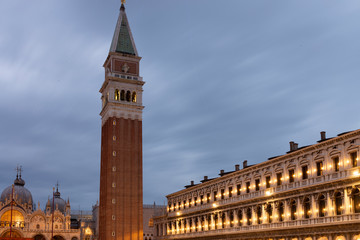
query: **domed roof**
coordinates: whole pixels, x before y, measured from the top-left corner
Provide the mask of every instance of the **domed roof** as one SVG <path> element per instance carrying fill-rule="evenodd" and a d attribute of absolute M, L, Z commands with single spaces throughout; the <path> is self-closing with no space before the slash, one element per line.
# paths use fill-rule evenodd
<path fill-rule="evenodd" d="M 25 183 L 25 182 L 22 178 L 17 175 L 17 176 L 14 182 L 14 192 L 13 197 L 16 202 L 20 204 L 24 204 L 26 203 L 30 205 L 33 205 L 33 200 L 31 192 L 26 188 L 24 187 Z M 8 186 L 8 187 L 4 189 L 2 193 L 0 198 L 0 202 L 5 203 L 6 203 L 6 200 L 11 200 L 12 198 L 12 186 Z"/>
<path fill-rule="evenodd" d="M 58 210 L 63 213 L 65 213 L 66 209 L 66 205 L 67 205 L 66 201 L 60 197 L 61 195 L 57 188 L 55 193 L 54 194 L 54 199 L 52 199 L 49 201 L 50 203 L 49 205 L 51 209 Z M 53 201 L 54 203 L 54 209 L 53 206 Z"/>

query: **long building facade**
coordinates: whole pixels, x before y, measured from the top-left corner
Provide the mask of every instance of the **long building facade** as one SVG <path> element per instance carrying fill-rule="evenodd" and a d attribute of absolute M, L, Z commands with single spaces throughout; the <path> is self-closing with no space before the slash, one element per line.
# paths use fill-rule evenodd
<path fill-rule="evenodd" d="M 299 148 L 297 143 L 290 142 L 290 151 L 283 155 L 271 158 L 264 162 L 249 167 L 245 161 L 242 169 L 236 164 L 234 171 L 228 172 L 221 170 L 218 178 L 210 179 L 205 176 L 201 183 L 186 185 L 185 189 L 174 193 L 167 196 L 168 203 L 166 215 L 155 218 L 156 239 L 253 239 L 276 240 L 360 240 L 360 163 L 359 158 L 360 130 L 340 134 L 333 138 L 326 138 L 325 132 L 321 132 L 321 138 L 316 144 Z"/>

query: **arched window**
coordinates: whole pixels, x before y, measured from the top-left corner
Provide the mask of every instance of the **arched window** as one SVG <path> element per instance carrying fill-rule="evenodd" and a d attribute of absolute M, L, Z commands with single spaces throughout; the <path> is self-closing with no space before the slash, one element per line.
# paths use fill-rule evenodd
<path fill-rule="evenodd" d="M 233 227 L 234 225 L 234 214 L 232 210 L 230 213 L 230 227 Z"/>
<path fill-rule="evenodd" d="M 198 231 L 198 220 L 199 219 L 195 218 L 194 223 L 195 227 L 195 231 Z"/>
<path fill-rule="evenodd" d="M 125 100 L 125 91 L 123 90 L 121 90 L 120 95 L 120 100 L 123 101 Z"/>
<path fill-rule="evenodd" d="M 243 216 L 242 212 L 240 209 L 238 212 L 238 222 L 239 226 L 244 225 L 242 224 Z"/>
<path fill-rule="evenodd" d="M 45 238 L 42 234 L 38 234 L 34 236 L 33 239 L 36 240 L 45 240 Z"/>
<path fill-rule="evenodd" d="M 36 226 L 36 229 L 40 229 L 40 225 L 38 223 Z"/>
<path fill-rule="evenodd" d="M 132 95 L 132 102 L 136 103 L 137 99 L 136 92 L 133 92 Z"/>
<path fill-rule="evenodd" d="M 360 193 L 359 189 L 355 189 L 357 190 L 354 190 L 352 194 L 353 196 L 354 209 L 354 213 L 360 213 Z"/>
<path fill-rule="evenodd" d="M 121 100 L 120 99 L 120 91 L 117 89 L 116 88 L 114 95 L 114 99 L 117 101 Z"/>
<path fill-rule="evenodd" d="M 340 192 L 337 192 L 335 195 L 335 214 L 337 215 L 341 215 L 342 213 L 342 197 Z"/>
<path fill-rule="evenodd" d="M 215 229 L 218 229 L 218 216 L 216 213 L 214 216 L 214 221 L 215 227 L 214 225 Z"/>
<path fill-rule="evenodd" d="M 291 220 L 296 220 L 296 215 L 297 215 L 296 211 L 297 211 L 296 201 L 294 200 L 293 199 L 290 203 L 291 216 Z"/>
<path fill-rule="evenodd" d="M 311 209 L 310 200 L 308 197 L 304 199 L 304 215 L 306 219 L 310 218 L 311 214 Z"/>
<path fill-rule="evenodd" d="M 130 102 L 131 98 L 131 93 L 132 92 L 128 91 L 126 93 L 126 101 L 129 102 Z"/>
<path fill-rule="evenodd" d="M 272 223 L 272 212 L 273 210 L 271 204 L 268 204 L 266 208 L 267 218 L 268 216 L 268 222 L 271 223 Z"/>
<path fill-rule="evenodd" d="M 252 219 L 252 213 L 251 208 L 248 208 L 246 213 L 247 219 L 247 225 L 251 225 Z"/>
<path fill-rule="evenodd" d="M 256 210 L 257 216 L 257 224 L 261 224 L 262 213 L 262 209 L 259 205 Z"/>
<path fill-rule="evenodd" d="M 280 222 L 284 221 L 284 206 L 283 202 L 280 202 L 278 208 L 279 220 Z"/>
<path fill-rule="evenodd" d="M 318 201 L 319 207 L 319 217 L 324 217 L 325 215 L 326 209 L 326 205 L 325 196 L 323 195 L 321 195 L 319 199 L 319 203 Z"/>
<path fill-rule="evenodd" d="M 222 228 L 225 228 L 225 222 L 226 220 L 225 213 L 222 213 L 221 216 L 221 224 Z"/>
<path fill-rule="evenodd" d="M 207 217 L 207 225 L 208 223 L 207 229 L 209 230 L 212 228 L 210 227 L 211 221 L 211 217 L 209 214 Z"/>

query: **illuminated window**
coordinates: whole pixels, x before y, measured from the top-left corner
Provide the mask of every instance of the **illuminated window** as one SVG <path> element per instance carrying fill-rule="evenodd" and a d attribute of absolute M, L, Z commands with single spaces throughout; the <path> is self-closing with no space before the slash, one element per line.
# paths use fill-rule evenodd
<path fill-rule="evenodd" d="M 229 187 L 228 189 L 229 193 L 229 197 L 232 197 L 232 187 Z"/>
<path fill-rule="evenodd" d="M 258 191 L 260 190 L 260 179 L 256 179 L 255 182 L 255 190 Z"/>
<path fill-rule="evenodd" d="M 197 204 L 197 197 L 194 197 L 194 206 L 198 205 Z"/>
<path fill-rule="evenodd" d="M 225 199 L 224 198 L 225 193 L 224 195 L 224 189 L 221 189 L 221 199 Z"/>
<path fill-rule="evenodd" d="M 250 182 L 246 182 L 246 193 L 250 193 Z"/>
<path fill-rule="evenodd" d="M 311 214 L 311 209 L 310 200 L 309 198 L 305 198 L 304 203 L 304 215 L 306 219 L 309 218 L 310 218 Z"/>
<path fill-rule="evenodd" d="M 317 176 L 322 176 L 323 174 L 323 162 L 321 161 L 317 162 L 316 161 L 316 166 L 317 170 L 316 168 L 317 172 Z"/>
<path fill-rule="evenodd" d="M 352 194 L 354 207 L 354 213 L 360 213 L 360 193 L 359 189 L 355 189 Z"/>
<path fill-rule="evenodd" d="M 260 206 L 258 206 L 256 210 L 257 224 L 261 224 L 262 212 L 262 210 Z"/>
<path fill-rule="evenodd" d="M 268 176 L 266 178 L 266 188 L 270 188 L 270 184 L 271 178 L 272 177 Z"/>
<path fill-rule="evenodd" d="M 333 158 L 334 170 L 336 172 L 338 172 L 340 168 L 340 164 L 339 157 L 335 157 Z"/>
<path fill-rule="evenodd" d="M 113 173 L 114 172 L 116 171 L 116 167 L 114 165 L 112 168 Z"/>
<path fill-rule="evenodd" d="M 280 202 L 278 208 L 279 220 L 280 222 L 284 221 L 284 206 L 283 202 Z"/>
<path fill-rule="evenodd" d="M 221 223 L 223 229 L 225 227 L 225 223 L 226 219 L 225 213 L 221 214 L 222 225 Z"/>
<path fill-rule="evenodd" d="M 237 187 L 237 195 L 240 195 L 241 189 L 241 184 L 238 184 Z"/>
<path fill-rule="evenodd" d="M 116 187 L 116 183 L 113 182 L 112 185 L 113 189 L 114 188 Z"/>
<path fill-rule="evenodd" d="M 116 201 L 113 197 L 112 202 L 113 205 L 114 203 L 115 205 Z"/>
<path fill-rule="evenodd" d="M 272 205 L 270 204 L 268 204 L 266 208 L 266 211 L 268 218 L 269 223 L 272 223 L 272 210 L 273 212 Z"/>
<path fill-rule="evenodd" d="M 129 102 L 130 102 L 131 98 L 131 94 L 130 91 L 127 91 L 126 94 L 126 101 Z"/>
<path fill-rule="evenodd" d="M 290 203 L 291 219 L 292 220 L 296 220 L 296 214 L 297 208 L 295 199 L 294 201 L 293 199 Z"/>
<path fill-rule="evenodd" d="M 337 192 L 335 195 L 335 214 L 337 215 L 341 215 L 342 213 L 342 197 L 340 192 Z"/>
<path fill-rule="evenodd" d="M 323 195 L 321 195 L 318 202 L 319 208 L 319 217 L 325 217 L 326 205 L 325 196 Z"/>
<path fill-rule="evenodd" d="M 137 99 L 136 92 L 133 92 L 132 95 L 132 102 L 136 103 Z"/>
<path fill-rule="evenodd" d="M 113 120 L 113 125 L 116 125 L 116 120 Z"/>
<path fill-rule="evenodd" d="M 303 166 L 302 167 L 302 178 L 303 180 L 308 179 L 308 167 L 309 166 L 305 165 Z"/>
<path fill-rule="evenodd" d="M 288 171 L 289 175 L 289 181 L 290 183 L 294 182 L 295 178 L 294 177 L 294 169 L 291 169 Z"/>
<path fill-rule="evenodd" d="M 214 197 L 214 201 L 217 201 L 217 191 L 214 191 L 213 195 Z"/>
<path fill-rule="evenodd" d="M 234 225 L 234 214 L 232 210 L 230 213 L 230 227 L 233 227 Z"/>
<path fill-rule="evenodd" d="M 121 100 L 120 99 L 120 91 L 117 89 L 116 88 L 114 95 L 114 99 L 117 101 Z"/>
<path fill-rule="evenodd" d="M 113 141 L 116 141 L 116 136 L 113 136 Z"/>
<path fill-rule="evenodd" d="M 210 201 L 210 193 L 208 193 L 207 196 L 207 203 L 211 202 Z"/>
<path fill-rule="evenodd" d="M 350 156 L 351 162 L 353 167 L 357 167 L 357 162 L 358 158 L 357 157 L 357 152 L 353 152 L 349 154 L 351 155 Z"/>
<path fill-rule="evenodd" d="M 113 151 L 113 156 L 116 156 L 116 151 Z"/>
<path fill-rule="evenodd" d="M 277 178 L 277 186 L 280 186 L 282 183 L 282 173 L 278 173 L 276 174 Z"/>
<path fill-rule="evenodd" d="M 241 210 L 239 210 L 238 213 L 238 217 L 239 223 L 238 221 L 239 225 L 240 226 L 244 224 L 242 224 L 243 214 Z"/>
<path fill-rule="evenodd" d="M 252 213 L 251 208 L 248 208 L 246 214 L 247 221 L 247 225 L 251 225 L 252 219 Z"/>
<path fill-rule="evenodd" d="M 125 100 L 125 91 L 123 90 L 121 90 L 120 95 L 120 100 L 123 101 Z"/>

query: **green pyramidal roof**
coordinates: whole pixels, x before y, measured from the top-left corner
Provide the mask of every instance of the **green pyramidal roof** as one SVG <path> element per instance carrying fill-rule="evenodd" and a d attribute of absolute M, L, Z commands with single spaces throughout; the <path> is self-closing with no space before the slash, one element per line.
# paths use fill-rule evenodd
<path fill-rule="evenodd" d="M 137 52 L 130 28 L 125 11 L 125 9 L 123 5 L 121 7 L 119 16 L 114 34 L 112 42 L 110 49 L 110 52 L 118 52 L 138 56 Z"/>

